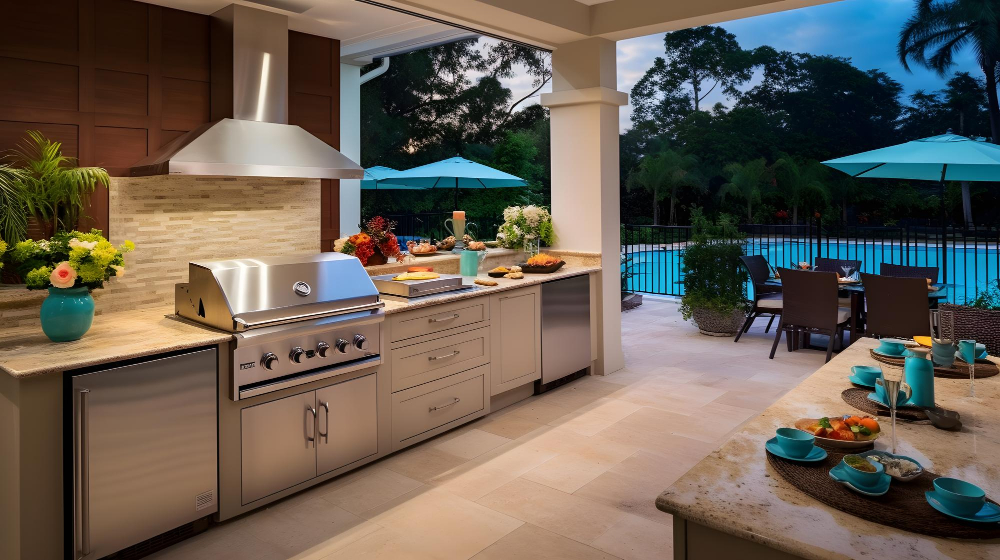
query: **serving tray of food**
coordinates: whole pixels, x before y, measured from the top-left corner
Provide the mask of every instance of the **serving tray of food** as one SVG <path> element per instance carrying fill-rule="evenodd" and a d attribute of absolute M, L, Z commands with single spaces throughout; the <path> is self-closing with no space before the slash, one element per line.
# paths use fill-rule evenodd
<path fill-rule="evenodd" d="M 526 262 L 519 265 L 521 269 L 524 273 L 551 273 L 557 271 L 566 263 L 555 256 L 540 253 L 530 258 Z"/>

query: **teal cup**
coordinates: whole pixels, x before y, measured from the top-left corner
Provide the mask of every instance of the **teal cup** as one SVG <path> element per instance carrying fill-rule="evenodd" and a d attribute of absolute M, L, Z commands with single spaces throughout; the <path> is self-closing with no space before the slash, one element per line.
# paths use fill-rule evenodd
<path fill-rule="evenodd" d="M 967 363 L 973 363 L 977 355 L 977 343 L 973 340 L 960 340 L 958 344 L 958 352 Z"/>
<path fill-rule="evenodd" d="M 880 377 L 876 380 L 875 391 L 877 397 L 884 403 L 888 404 L 887 394 L 883 385 L 879 382 Z M 898 392 L 897 401 L 897 405 L 908 404 L 906 391 L 901 388 Z"/>
<path fill-rule="evenodd" d="M 876 352 L 887 355 L 893 355 L 897 356 L 902 354 L 904 352 L 905 348 L 904 344 L 898 341 L 886 339 L 882 339 Z"/>
<path fill-rule="evenodd" d="M 877 485 L 880 481 L 884 473 L 884 467 L 881 463 L 868 460 L 867 462 L 876 468 L 873 472 L 865 472 L 857 469 L 849 465 L 843 458 L 841 463 L 843 470 L 849 482 L 857 487 L 866 488 L 871 488 Z"/>
<path fill-rule="evenodd" d="M 953 365 L 955 360 L 957 349 L 951 341 L 940 341 L 935 339 L 932 343 L 932 358 L 934 363 L 943 367 L 949 367 Z"/>
<path fill-rule="evenodd" d="M 811 451 L 814 445 L 815 438 L 813 435 L 801 430 L 793 428 L 779 428 L 776 432 L 776 438 L 778 446 L 790 457 L 797 458 L 805 458 Z"/>
<path fill-rule="evenodd" d="M 906 382 L 912 391 L 907 404 L 912 404 L 923 407 L 935 407 L 934 380 L 934 366 L 932 361 L 927 358 L 927 350 L 917 351 L 912 352 L 916 355 L 906 358 L 904 367 Z"/>
<path fill-rule="evenodd" d="M 950 512 L 963 516 L 970 516 L 978 512 L 983 508 L 985 501 L 985 491 L 976 485 L 954 478 L 941 477 L 934 480 L 933 484 L 938 501 Z"/>
<path fill-rule="evenodd" d="M 882 376 L 882 372 L 880 368 L 872 366 L 865 366 L 854 366 L 852 369 L 852 373 L 860 380 L 870 385 L 874 385 L 876 380 Z"/>

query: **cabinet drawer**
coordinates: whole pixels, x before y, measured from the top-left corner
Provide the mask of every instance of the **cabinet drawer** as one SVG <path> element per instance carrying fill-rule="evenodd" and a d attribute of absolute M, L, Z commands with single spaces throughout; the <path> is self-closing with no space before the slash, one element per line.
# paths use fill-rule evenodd
<path fill-rule="evenodd" d="M 470 331 L 391 350 L 390 354 L 393 392 L 410 388 L 488 363 L 490 359 L 489 326 Z"/>
<path fill-rule="evenodd" d="M 455 376 L 455 383 L 438 388 L 428 387 L 419 387 L 393 395 L 392 424 L 393 441 L 402 442 L 466 416 L 482 411 L 484 407 L 484 384 L 488 366 L 483 366 Z"/>
<path fill-rule="evenodd" d="M 436 305 L 427 309 L 403 313 L 392 317 L 391 336 L 391 343 L 419 336 L 448 330 L 481 322 L 489 318 L 488 311 L 488 298 L 483 297 L 470 300 L 466 300 L 446 305 Z"/>

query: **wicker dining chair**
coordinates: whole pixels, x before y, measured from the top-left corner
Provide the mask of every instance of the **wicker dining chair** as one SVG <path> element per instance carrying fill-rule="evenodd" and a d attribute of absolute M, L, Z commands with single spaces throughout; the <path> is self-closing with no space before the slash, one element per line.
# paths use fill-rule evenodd
<path fill-rule="evenodd" d="M 842 266 L 852 267 L 855 271 L 860 271 L 862 263 L 860 260 L 851 260 L 816 257 L 815 262 L 814 271 L 823 272 L 835 272 L 843 276 Z"/>
<path fill-rule="evenodd" d="M 861 277 L 866 296 L 867 314 L 866 335 L 876 337 L 889 337 L 912 338 L 916 336 L 927 336 L 931 335 L 928 318 L 929 308 L 927 281 L 922 278 L 896 277 L 862 273 Z"/>
<path fill-rule="evenodd" d="M 752 307 L 742 327 L 737 333 L 734 342 L 738 342 L 741 336 L 748 331 L 754 320 L 761 316 L 771 316 L 764 332 L 768 333 L 775 317 L 780 315 L 782 308 L 781 287 L 764 284 L 770 276 L 770 268 L 765 258 L 759 255 L 748 255 L 739 257 L 748 272 L 754 288 L 754 298 Z"/>
<path fill-rule="evenodd" d="M 929 279 L 933 282 L 937 282 L 939 275 L 939 267 L 930 267 L 909 266 L 886 263 L 882 263 L 880 267 L 880 272 L 881 276 L 908 278 L 920 278 Z"/>
<path fill-rule="evenodd" d="M 850 319 L 850 309 L 838 306 L 838 285 L 837 276 L 831 272 L 815 272 L 787 269 L 781 269 L 783 308 L 769 358 L 773 360 L 782 332 L 786 332 L 786 337 L 799 336 L 800 332 L 825 334 L 830 337 L 827 348 L 826 361 L 831 359 L 835 341 L 838 337 L 843 348 L 843 332 Z"/>

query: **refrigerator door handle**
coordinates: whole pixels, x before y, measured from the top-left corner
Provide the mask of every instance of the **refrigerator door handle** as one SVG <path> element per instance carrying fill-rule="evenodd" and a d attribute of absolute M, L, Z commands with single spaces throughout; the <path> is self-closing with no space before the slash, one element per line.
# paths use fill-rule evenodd
<path fill-rule="evenodd" d="M 78 558 L 82 559 L 90 555 L 91 551 L 90 504 L 90 490 L 89 486 L 90 470 L 89 425 L 89 416 L 88 403 L 90 390 L 81 388 L 79 392 L 78 422 L 79 428 L 79 434 L 77 450 L 77 466 L 79 478 L 79 541 Z"/>

